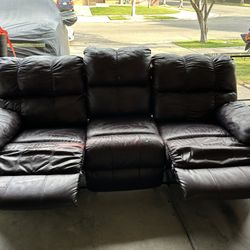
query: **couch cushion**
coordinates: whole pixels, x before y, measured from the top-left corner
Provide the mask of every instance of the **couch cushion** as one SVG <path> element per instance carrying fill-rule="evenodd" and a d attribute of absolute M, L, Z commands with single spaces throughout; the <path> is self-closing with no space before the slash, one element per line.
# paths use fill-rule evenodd
<path fill-rule="evenodd" d="M 12 142 L 6 145 L 0 153 L 0 186 L 2 186 L 0 193 L 0 201 L 1 205 L 10 202 L 39 202 L 55 200 L 68 200 L 76 202 L 76 196 L 78 185 L 80 175 L 84 158 L 85 136 L 83 129 L 76 128 L 74 129 L 28 129 L 19 134 Z"/>
<path fill-rule="evenodd" d="M 172 166 L 180 168 L 202 168 L 226 166 L 249 165 L 250 163 L 250 147 L 246 147 L 233 137 L 225 130 L 217 125 L 209 124 L 197 124 L 188 123 L 184 124 L 174 124 L 162 125 L 160 130 L 163 138 L 167 146 L 167 152 L 170 153 L 172 161 Z"/>
<path fill-rule="evenodd" d="M 156 127 L 153 121 L 144 119 L 137 118 L 131 119 L 127 118 L 113 119 L 106 119 L 94 120 L 90 122 L 87 133 L 86 158 L 87 184 L 89 188 L 95 190 L 106 190 L 125 189 L 149 187 L 161 184 L 164 164 L 164 157 L 163 144 Z"/>
<path fill-rule="evenodd" d="M 211 57 L 203 55 L 190 55 L 182 56 L 167 54 L 159 54 L 152 57 L 153 88 L 154 90 L 154 115 L 157 120 L 164 121 L 205 121 L 213 119 L 215 109 L 223 104 L 236 99 L 236 83 L 234 69 L 234 65 L 230 57 L 221 55 L 222 56 Z"/>
<path fill-rule="evenodd" d="M 84 124 L 87 121 L 86 114 L 84 83 L 83 77 L 84 71 L 83 59 L 75 56 L 63 56 L 59 57 L 47 56 L 32 56 L 21 59 L 19 58 L 0 58 L 0 107 L 12 110 L 18 112 L 21 116 L 25 125 L 31 127 L 42 127 L 75 126 Z"/>
<path fill-rule="evenodd" d="M 14 174 L 12 175 L 35 174 L 50 174 L 73 173 L 79 173 L 83 159 L 84 148 L 85 144 L 84 139 L 84 131 L 81 129 L 41 129 L 37 130 L 31 129 L 23 132 L 14 140 L 10 143 L 6 145 L 0 153 L 0 171 L 1 175 L 7 175 Z"/>
<path fill-rule="evenodd" d="M 88 97 L 90 113 L 90 117 L 94 118 L 110 116 L 133 115 L 150 115 L 150 66 L 151 52 L 148 48 L 141 47 L 121 48 L 117 50 L 111 49 L 102 49 L 89 47 L 84 52 L 84 59 L 86 67 L 86 73 L 88 81 Z"/>
<path fill-rule="evenodd" d="M 166 147 L 166 154 L 172 159 L 172 168 L 183 191 L 186 198 L 241 198 L 250 196 L 250 182 L 246 181 L 250 173 L 250 148 L 242 144 L 233 137 L 225 130 L 221 127 L 214 124 L 183 123 L 183 124 L 174 123 L 170 124 L 160 124 L 160 131 Z M 242 179 L 242 175 L 246 176 Z M 230 194 L 230 186 L 232 191 Z"/>

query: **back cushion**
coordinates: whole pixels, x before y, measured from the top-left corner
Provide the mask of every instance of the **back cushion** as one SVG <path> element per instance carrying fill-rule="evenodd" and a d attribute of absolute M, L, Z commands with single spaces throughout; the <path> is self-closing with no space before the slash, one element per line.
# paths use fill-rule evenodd
<path fill-rule="evenodd" d="M 82 58 L 74 56 L 53 57 L 51 56 L 32 56 L 21 59 L 15 58 L 0 58 L 0 89 L 1 107 L 18 112 L 27 126 L 35 127 L 40 126 L 64 126 L 81 125 L 87 121 L 86 116 L 83 77 L 83 62 Z"/>
<path fill-rule="evenodd" d="M 86 67 L 86 71 L 88 82 L 88 96 L 90 115 L 92 117 L 134 115 L 150 115 L 150 79 L 149 74 L 151 55 L 151 51 L 146 48 L 132 47 L 130 48 L 122 48 L 117 50 L 109 49 L 87 48 L 84 52 L 84 59 Z"/>
<path fill-rule="evenodd" d="M 233 62 L 230 57 L 222 55 L 215 57 L 211 57 L 203 55 L 191 55 L 181 56 L 166 54 L 159 54 L 152 57 L 154 98 L 154 115 L 156 119 L 173 121 L 178 120 L 206 120 L 212 118 L 214 109 L 223 104 L 237 99 L 236 90 L 236 82 Z"/>

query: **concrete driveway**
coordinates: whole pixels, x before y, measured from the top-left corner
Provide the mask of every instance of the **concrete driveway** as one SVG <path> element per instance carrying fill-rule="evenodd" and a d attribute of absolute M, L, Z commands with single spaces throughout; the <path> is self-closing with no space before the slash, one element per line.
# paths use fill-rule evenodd
<path fill-rule="evenodd" d="M 71 44 L 71 53 L 81 55 L 84 48 L 88 46 L 109 47 L 117 48 L 118 47 L 125 46 L 144 45 L 150 47 L 153 51 L 153 53 L 164 52 L 170 52 L 184 54 L 194 52 L 194 50 L 187 50 L 174 45 L 172 42 L 178 40 L 198 40 L 200 35 L 199 27 L 196 20 L 170 20 L 162 22 L 120 22 L 98 23 L 89 23 L 77 22 L 74 27 L 75 31 L 75 39 Z M 241 34 L 248 30 L 250 22 L 250 17 L 243 16 L 241 17 L 228 16 L 226 17 L 218 17 L 209 20 L 209 31 L 208 35 L 210 39 L 239 39 Z M 225 49 L 235 52 L 244 52 L 244 44 L 242 41 L 242 46 L 239 48 L 235 48 Z"/>

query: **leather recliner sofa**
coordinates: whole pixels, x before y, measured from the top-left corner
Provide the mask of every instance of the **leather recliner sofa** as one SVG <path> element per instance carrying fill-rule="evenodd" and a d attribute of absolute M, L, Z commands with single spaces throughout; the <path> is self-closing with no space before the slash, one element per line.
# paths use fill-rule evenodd
<path fill-rule="evenodd" d="M 142 47 L 109 49 L 86 48 L 83 58 L 75 56 L 54 57 L 46 56 L 34 56 L 21 59 L 4 57 L 0 59 L 0 205 L 23 204 L 39 204 L 68 201 L 76 203 L 78 190 L 81 180 L 85 179 L 87 188 L 94 191 L 106 191 L 148 188 L 175 182 L 179 185 L 185 198 L 212 198 L 225 199 L 250 198 L 250 108 L 237 100 L 235 75 L 233 61 L 227 56 L 212 57 L 201 55 L 180 56 L 167 54 L 159 54 L 152 57 L 149 49 Z"/>

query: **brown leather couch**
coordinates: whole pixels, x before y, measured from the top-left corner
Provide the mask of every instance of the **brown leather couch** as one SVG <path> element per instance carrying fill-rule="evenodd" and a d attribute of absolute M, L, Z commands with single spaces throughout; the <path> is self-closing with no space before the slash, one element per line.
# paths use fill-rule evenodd
<path fill-rule="evenodd" d="M 0 200 L 0 205 L 35 204 L 58 203 L 68 201 L 76 203 L 80 180 L 86 180 L 86 187 L 94 191 L 112 191 L 155 187 L 165 183 L 169 184 L 175 182 L 179 185 L 185 198 L 217 198 L 221 199 L 242 198 L 250 198 L 250 108 L 237 100 L 235 75 L 233 61 L 228 57 L 223 55 L 214 57 L 199 55 L 180 56 L 167 54 L 159 54 L 152 57 L 150 49 L 141 47 L 109 49 L 86 48 L 83 58 L 75 56 L 52 57 L 48 56 L 34 56 L 21 59 L 15 58 L 0 58 Z"/>

